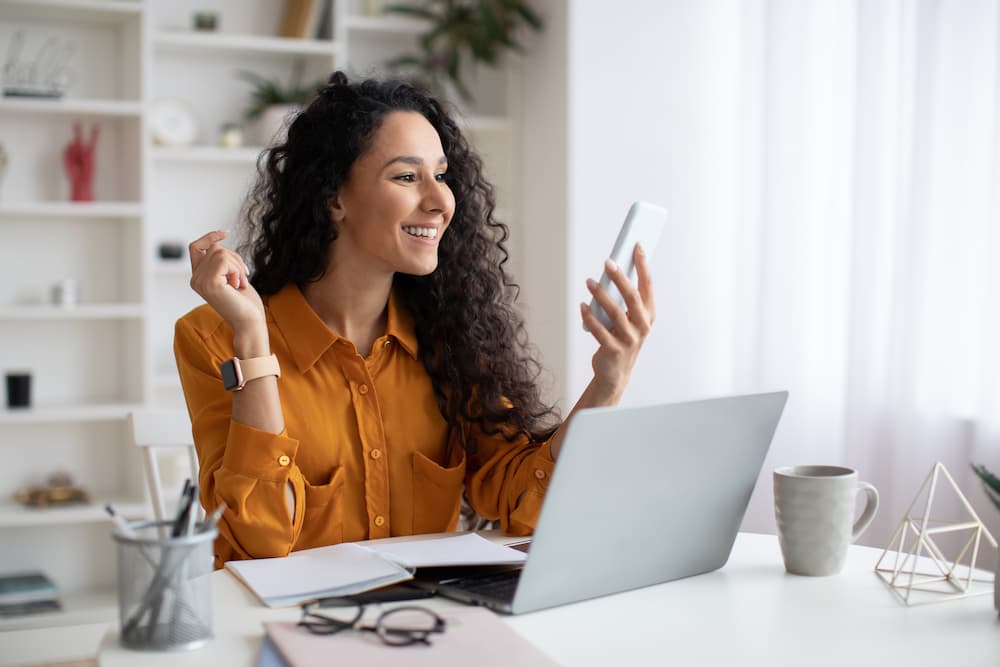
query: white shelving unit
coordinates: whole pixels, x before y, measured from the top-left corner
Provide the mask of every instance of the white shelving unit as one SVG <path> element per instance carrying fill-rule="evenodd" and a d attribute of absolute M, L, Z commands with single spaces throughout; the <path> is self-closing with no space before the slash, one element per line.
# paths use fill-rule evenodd
<path fill-rule="evenodd" d="M 139 103 L 124 101 L 90 100 L 83 99 L 75 100 L 55 100 L 41 99 L 37 100 L 25 99 L 7 99 L 0 102 L 0 111 L 7 114 L 19 113 L 26 114 L 56 114 L 88 117 L 140 117 L 143 109 Z"/>
<path fill-rule="evenodd" d="M 155 162 L 200 163 L 234 163 L 252 166 L 255 164 L 263 149 L 259 147 L 251 147 L 229 148 L 210 146 L 178 147 L 164 147 L 160 146 L 153 149 L 153 158 Z"/>
<path fill-rule="evenodd" d="M 81 403 L 74 405 L 42 405 L 25 409 L 9 410 L 0 411 L 0 425 L 48 424 L 98 422 L 120 422 L 127 418 L 128 413 L 141 407 L 140 403 Z"/>
<path fill-rule="evenodd" d="M 300 56 L 313 55 L 327 57 L 337 54 L 340 49 L 339 45 L 323 40 L 314 40 L 277 37 L 237 35 L 218 35 L 195 32 L 174 31 L 176 32 L 161 32 L 155 35 L 153 42 L 157 50 L 189 53 L 199 51 L 210 53 L 217 52 L 237 52 L 247 54 L 276 54 Z"/>
<path fill-rule="evenodd" d="M 173 322 L 200 301 L 190 289 L 188 259 L 160 259 L 158 248 L 163 243 L 186 245 L 210 229 L 234 228 L 261 153 L 248 126 L 243 148 L 221 148 L 218 134 L 225 123 L 241 122 L 251 89 L 238 75 L 241 70 L 287 80 L 297 59 L 305 62 L 305 81 L 325 80 L 335 68 L 357 75 L 374 73 L 390 56 L 415 48 L 423 23 L 399 17 L 363 15 L 361 0 L 333 0 L 327 39 L 290 39 L 276 36 L 284 3 L 271 0 L 0 0 L 0 46 L 5 48 L 18 30 L 26 38 L 22 58 L 34 57 L 47 39 L 73 45 L 73 80 L 62 99 L 0 98 L 0 140 L 11 160 L 0 188 L 0 372 L 29 371 L 33 377 L 33 408 L 0 410 L 0 453 L 6 455 L 0 481 L 0 572 L 42 567 L 62 590 L 65 612 L 0 620 L 0 630 L 98 622 L 115 618 L 115 555 L 103 503 L 111 502 L 130 518 L 149 515 L 140 463 L 127 438 L 127 413 L 140 407 L 184 405 L 172 354 Z M 499 73 L 476 83 L 478 105 L 459 118 L 482 154 L 505 214 L 517 214 L 517 196 L 513 189 L 514 140 L 509 73 Z M 100 128 L 94 203 L 70 202 L 60 157 L 76 123 Z M 95 497 L 92 505 L 38 510 L 19 507 L 11 498 L 16 489 L 42 481 L 55 469 L 65 469 Z M 196 114 L 200 134 L 192 146 L 168 147 L 153 143 L 148 114 L 154 102 L 163 98 L 179 99 Z M 70 277 L 80 285 L 80 304 L 70 307 L 52 305 L 47 297 L 53 284 Z M 191 30 L 193 13 L 213 10 L 220 21 L 215 33 Z"/>
<path fill-rule="evenodd" d="M 99 590 L 86 590 L 61 595 L 62 610 L 55 612 L 48 612 L 24 616 L 0 619 L 0 631 L 9 631 L 51 626 L 65 626 L 113 622 L 117 617 L 117 593 L 112 587 Z"/>
<path fill-rule="evenodd" d="M 90 303 L 76 306 L 34 305 L 0 307 L 0 320 L 58 320 L 141 319 L 144 315 L 144 308 L 142 304 Z"/>
<path fill-rule="evenodd" d="M 139 204 L 126 202 L 112 202 L 105 201 L 85 203 L 59 202 L 28 202 L 12 203 L 0 202 L 0 218 L 31 218 L 40 220 L 73 219 L 128 219 L 139 220 L 142 216 L 142 208 Z"/>
<path fill-rule="evenodd" d="M 27 508 L 15 503 L 0 503 L 0 528 L 21 527 L 46 527 L 94 522 L 110 527 L 110 520 L 103 508 L 107 504 L 112 504 L 121 515 L 130 518 L 138 518 L 146 516 L 148 509 L 145 502 L 136 502 L 128 498 L 106 497 L 96 497 L 90 505 L 39 509 Z"/>
<path fill-rule="evenodd" d="M 426 28 L 427 23 L 418 19 L 399 16 L 386 15 L 382 16 L 370 16 L 348 13 L 344 21 L 344 26 L 348 32 L 361 33 L 369 33 L 375 35 L 399 34 L 415 36 L 423 32 Z"/>

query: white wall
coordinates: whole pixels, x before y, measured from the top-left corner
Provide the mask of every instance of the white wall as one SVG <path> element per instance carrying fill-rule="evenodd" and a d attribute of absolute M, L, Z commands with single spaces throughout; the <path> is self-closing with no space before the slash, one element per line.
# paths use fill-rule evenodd
<path fill-rule="evenodd" d="M 549 20 L 543 40 L 532 48 L 523 67 L 524 197 L 525 211 L 522 247 L 527 268 L 523 284 L 530 332 L 555 378 L 564 409 L 571 406 L 592 376 L 590 359 L 597 345 L 581 328 L 578 303 L 589 300 L 585 278 L 597 278 L 630 203 L 640 198 L 668 207 L 672 218 L 652 262 L 657 316 L 622 403 L 636 405 L 777 388 L 742 386 L 741 349 L 756 339 L 750 333 L 752 304 L 738 302 L 754 292 L 740 287 L 758 269 L 743 258 L 748 244 L 755 243 L 752 211 L 736 211 L 737 201 L 754 202 L 761 184 L 744 175 L 758 172 L 739 163 L 758 134 L 762 110 L 743 103 L 762 82 L 737 80 L 738 63 L 761 56 L 763 49 L 745 38 L 744 24 L 765 18 L 755 5 L 724 0 L 624 0 L 612 4 L 577 0 L 547 0 L 539 3 Z M 773 532 L 773 514 L 770 508 L 770 468 L 766 462 L 743 528 Z"/>
<path fill-rule="evenodd" d="M 519 250 L 526 256 L 524 290 L 530 331 L 555 375 L 566 408 L 572 404 L 591 377 L 590 358 L 597 345 L 581 328 L 578 303 L 589 300 L 585 278 L 597 278 L 630 203 L 640 198 L 668 207 L 671 221 L 653 260 L 657 318 L 623 401 L 628 405 L 708 395 L 725 391 L 730 387 L 731 314 L 727 298 L 734 236 L 725 226 L 731 218 L 738 171 L 730 149 L 738 129 L 729 120 L 740 86 L 723 75 L 725 62 L 741 57 L 737 35 L 741 18 L 739 7 L 725 0 L 698 1 L 625 0 L 614 4 L 566 0 L 539 2 L 548 20 L 544 39 L 532 47 L 524 67 L 524 245 Z"/>
<path fill-rule="evenodd" d="M 729 235 L 722 222 L 730 215 L 733 164 L 728 163 L 734 128 L 728 127 L 734 86 L 720 75 L 720 63 L 736 57 L 738 13 L 730 1 L 701 2 L 634 0 L 613 3 L 572 2 L 569 27 L 570 153 L 569 175 L 570 227 L 570 301 L 585 300 L 584 278 L 598 275 L 630 201 L 642 198 L 668 207 L 672 218 L 654 260 L 657 319 L 625 398 L 625 403 L 644 403 L 716 393 L 729 385 L 729 363 L 722 357 L 728 348 L 728 309 L 720 309 L 728 280 Z M 567 385 L 571 394 L 579 393 L 591 376 L 589 359 L 596 345 L 576 322 L 570 329 Z M 570 318 L 580 320 L 574 306 Z M 703 369 L 695 376 L 685 370 Z"/>
<path fill-rule="evenodd" d="M 569 247 L 567 241 L 569 230 L 567 186 L 568 153 L 567 116 L 568 112 L 567 67 L 567 16 L 565 0 L 550 0 L 537 4 L 546 26 L 543 34 L 530 36 L 526 43 L 527 54 L 522 65 L 521 79 L 520 139 L 523 170 L 520 175 L 521 218 L 514 222 L 512 252 L 520 255 L 518 281 L 522 288 L 520 298 L 531 340 L 538 348 L 544 369 L 543 388 L 546 400 L 559 403 L 566 412 L 570 406 L 564 398 L 566 381 L 566 341 L 568 332 L 566 286 L 568 278 Z"/>

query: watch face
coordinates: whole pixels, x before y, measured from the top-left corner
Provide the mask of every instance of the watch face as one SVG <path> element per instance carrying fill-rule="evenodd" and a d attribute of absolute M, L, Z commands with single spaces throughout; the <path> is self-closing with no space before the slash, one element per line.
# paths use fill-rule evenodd
<path fill-rule="evenodd" d="M 224 388 L 227 390 L 233 390 L 239 387 L 241 379 L 240 374 L 234 359 L 229 359 L 222 363 L 220 367 Z"/>

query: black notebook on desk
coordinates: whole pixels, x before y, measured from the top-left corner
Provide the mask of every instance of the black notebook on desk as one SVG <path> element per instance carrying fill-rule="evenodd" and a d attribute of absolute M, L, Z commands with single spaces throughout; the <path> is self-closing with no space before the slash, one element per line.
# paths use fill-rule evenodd
<path fill-rule="evenodd" d="M 443 596 L 507 613 L 521 613 L 634 589 L 716 570 L 727 561 L 787 398 L 787 391 L 640 407 L 581 409 L 570 422 L 525 564 L 515 571 L 478 572 L 468 575 L 451 573 L 435 578 L 419 573 L 419 584 Z"/>

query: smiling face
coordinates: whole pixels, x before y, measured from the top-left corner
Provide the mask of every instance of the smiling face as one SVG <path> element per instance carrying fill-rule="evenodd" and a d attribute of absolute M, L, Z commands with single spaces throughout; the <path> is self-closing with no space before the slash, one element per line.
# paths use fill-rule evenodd
<path fill-rule="evenodd" d="M 338 226 L 338 237 L 333 246 L 333 262 L 342 266 L 350 265 L 354 270 L 425 275 L 434 271 L 438 262 L 437 248 L 454 212 L 455 200 L 450 188 L 444 181 L 447 163 L 439 136 L 431 124 L 418 112 L 395 111 L 386 115 L 368 150 L 357 159 L 331 207 L 331 213 Z"/>

